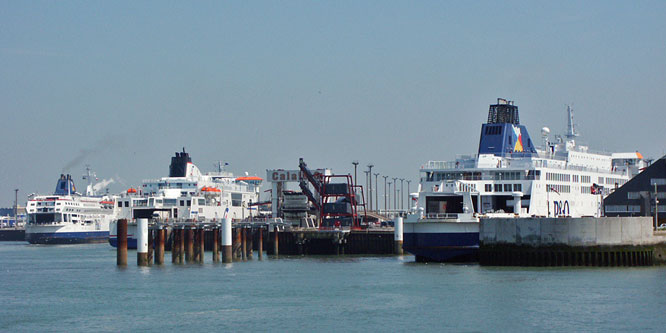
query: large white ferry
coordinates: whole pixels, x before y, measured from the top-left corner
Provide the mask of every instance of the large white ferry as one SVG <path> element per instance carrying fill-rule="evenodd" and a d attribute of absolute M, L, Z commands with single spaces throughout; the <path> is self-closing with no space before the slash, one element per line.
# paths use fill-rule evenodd
<path fill-rule="evenodd" d="M 561 217 L 600 216 L 603 197 L 625 183 L 644 167 L 645 163 L 639 153 L 622 153 L 616 154 L 592 152 L 585 146 L 576 144 L 576 133 L 573 121 L 573 110 L 568 106 L 568 129 L 565 137 L 557 136 L 551 141 L 548 127 L 542 128 L 542 143 L 533 142 L 525 126 L 520 125 L 518 107 L 511 101 L 499 98 L 497 104 L 490 106 L 487 123 L 482 125 L 478 152 L 476 156 L 462 156 L 453 161 L 430 161 L 421 167 L 419 190 L 417 202 L 404 221 L 404 249 L 416 256 L 416 261 L 475 261 L 478 256 L 480 217 L 519 217 L 536 216 Z"/>
<path fill-rule="evenodd" d="M 110 196 L 95 196 L 92 184 L 89 183 L 85 196 L 78 193 L 70 174 L 61 175 L 53 195 L 31 195 L 26 206 L 27 222 L 25 229 L 25 240 L 32 244 L 65 244 L 106 242 L 109 235 L 109 224 L 115 217 L 118 211 L 115 207 L 115 198 Z M 91 177 L 90 170 L 88 169 L 88 178 L 90 183 Z"/>
<path fill-rule="evenodd" d="M 136 241 L 135 234 L 137 218 L 146 218 L 164 221 L 190 221 L 219 220 L 228 216 L 235 220 L 242 220 L 250 217 L 252 213 L 252 204 L 258 203 L 262 178 L 252 176 L 234 177 L 233 173 L 225 171 L 221 162 L 217 171 L 202 173 L 192 161 L 188 153 L 183 149 L 182 153 L 178 152 L 172 157 L 169 169 L 169 176 L 150 180 L 144 180 L 140 189 L 131 188 L 117 200 L 119 212 L 118 219 L 128 219 L 128 248 L 136 248 Z M 116 221 L 112 221 L 110 228 L 110 233 L 109 241 L 112 246 L 117 246 L 117 232 Z"/>

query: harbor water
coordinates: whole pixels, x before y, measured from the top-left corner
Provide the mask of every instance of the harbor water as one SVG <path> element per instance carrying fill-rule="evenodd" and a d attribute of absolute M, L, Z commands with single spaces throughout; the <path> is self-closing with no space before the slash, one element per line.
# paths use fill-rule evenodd
<path fill-rule="evenodd" d="M 116 251 L 106 244 L 47 246 L 31 245 L 21 242 L 1 242 L 0 247 L 0 301 L 0 331 L 161 331 L 169 330 L 214 331 L 483 331 L 662 331 L 666 323 L 666 267 L 622 267 L 618 268 L 554 267 L 544 268 L 484 267 L 474 264 L 416 264 L 413 256 L 385 256 L 363 257 L 349 256 L 269 257 L 230 264 L 213 264 L 207 251 L 205 264 L 172 265 L 168 257 L 164 266 L 136 267 L 136 252 L 129 251 L 129 265 L 125 268 L 116 267 Z"/>

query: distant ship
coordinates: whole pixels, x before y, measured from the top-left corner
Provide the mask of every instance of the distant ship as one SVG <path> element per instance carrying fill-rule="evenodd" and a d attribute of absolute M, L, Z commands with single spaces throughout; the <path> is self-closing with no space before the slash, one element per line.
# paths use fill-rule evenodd
<path fill-rule="evenodd" d="M 230 172 L 224 170 L 224 166 L 220 163 L 217 171 L 202 173 L 192 161 L 188 153 L 184 150 L 172 156 L 168 177 L 144 181 L 140 189 L 129 188 L 118 200 L 118 218 L 128 219 L 128 248 L 136 248 L 136 240 L 135 235 L 137 218 L 147 218 L 154 221 L 171 222 L 204 221 L 218 221 L 228 216 L 235 220 L 242 220 L 250 217 L 252 213 L 252 205 L 258 203 L 260 187 L 263 180 L 258 177 L 250 176 L 236 177 Z M 112 246 L 117 247 L 117 221 L 111 221 L 109 242 Z"/>
<path fill-rule="evenodd" d="M 32 244 L 65 244 L 88 243 L 102 243 L 107 241 L 109 236 L 109 224 L 116 216 L 118 211 L 115 207 L 115 198 L 110 196 L 95 196 L 89 183 L 86 195 L 78 194 L 71 175 L 62 174 L 58 180 L 56 188 L 53 195 L 33 195 L 29 198 L 26 209 L 27 217 L 27 223 L 25 229 L 25 240 Z M 88 168 L 88 180 L 91 176 L 90 170 Z"/>
<path fill-rule="evenodd" d="M 573 121 L 573 110 L 568 106 L 568 130 L 565 137 L 557 136 L 554 142 L 549 140 L 550 129 L 542 128 L 542 142 L 539 148 L 532 140 L 525 126 L 520 124 L 518 108 L 512 101 L 498 99 L 498 103 L 490 106 L 487 123 L 482 125 L 479 146 L 477 155 L 460 157 L 453 161 L 430 161 L 421 167 L 419 190 L 415 205 L 404 221 L 404 250 L 414 254 L 417 261 L 475 261 L 478 255 L 479 243 L 479 217 L 525 217 L 529 216 L 562 217 L 600 216 L 603 198 L 616 188 L 622 185 L 635 175 L 646 165 L 640 153 L 597 153 L 589 151 L 588 147 L 576 144 L 575 139 L 577 135 Z"/>

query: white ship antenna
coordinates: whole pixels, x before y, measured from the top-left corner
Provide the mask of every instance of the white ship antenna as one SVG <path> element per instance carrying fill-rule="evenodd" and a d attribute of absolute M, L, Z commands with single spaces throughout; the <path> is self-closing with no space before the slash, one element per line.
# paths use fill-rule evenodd
<path fill-rule="evenodd" d="M 573 117 L 573 109 L 571 105 L 567 105 L 568 121 L 567 133 L 566 136 L 568 140 L 572 140 L 576 139 L 574 138 L 580 135 L 575 131 L 575 125 Z"/>
<path fill-rule="evenodd" d="M 86 164 L 86 174 L 84 174 L 82 178 L 85 180 L 87 180 L 86 195 L 94 195 L 92 183 L 93 183 L 93 179 L 98 180 L 95 178 L 97 178 L 96 174 L 91 170 L 90 165 Z"/>

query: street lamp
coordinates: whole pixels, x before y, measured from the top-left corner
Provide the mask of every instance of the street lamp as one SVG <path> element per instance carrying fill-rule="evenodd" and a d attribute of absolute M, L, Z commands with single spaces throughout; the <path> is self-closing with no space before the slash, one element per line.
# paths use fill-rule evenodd
<path fill-rule="evenodd" d="M 384 192 L 384 209 L 387 210 L 387 180 L 388 176 L 381 176 L 383 177 L 385 181 Z"/>
<path fill-rule="evenodd" d="M 375 186 L 374 190 L 375 194 L 375 205 L 373 206 L 377 211 L 379 210 L 378 197 L 378 179 L 379 173 L 374 173 L 375 177 Z"/>
<path fill-rule="evenodd" d="M 411 180 L 406 180 L 406 181 L 408 185 L 408 209 L 410 208 L 411 204 L 411 197 L 410 186 Z"/>
<path fill-rule="evenodd" d="M 354 160 L 352 163 L 354 166 L 354 185 L 357 185 L 357 167 L 359 163 L 358 160 Z"/>
<path fill-rule="evenodd" d="M 366 177 L 366 187 L 367 189 L 369 174 L 370 172 L 366 170 L 367 171 L 362 171 L 365 173 Z M 363 192 L 364 196 L 364 203 L 366 206 L 366 208 L 368 208 L 367 203 L 367 193 Z"/>
<path fill-rule="evenodd" d="M 392 182 L 388 182 L 388 201 L 389 205 L 388 209 L 390 210 L 391 208 L 391 204 L 390 206 L 391 200 L 391 196 L 390 198 L 391 190 L 391 186 Z"/>
<path fill-rule="evenodd" d="M 405 179 L 404 178 L 400 178 L 401 182 L 400 193 L 402 193 L 402 195 L 400 197 L 400 209 L 403 210 L 404 208 L 404 183 L 403 183 Z"/>
<path fill-rule="evenodd" d="M 368 193 L 369 201 L 369 209 L 371 212 L 373 207 L 372 202 L 372 168 L 375 166 L 371 163 L 366 166 L 368 167 L 369 179 Z"/>
<path fill-rule="evenodd" d="M 396 193 L 397 187 L 397 182 L 398 178 L 396 177 L 395 177 L 391 179 L 393 179 L 394 189 L 394 196 L 393 201 L 394 199 L 394 206 L 393 204 L 394 209 L 397 209 L 397 197 Z"/>

